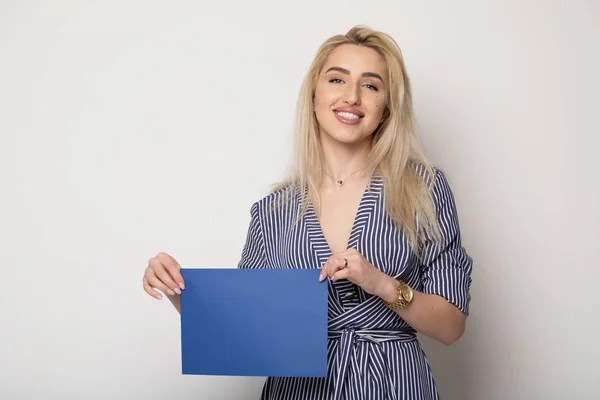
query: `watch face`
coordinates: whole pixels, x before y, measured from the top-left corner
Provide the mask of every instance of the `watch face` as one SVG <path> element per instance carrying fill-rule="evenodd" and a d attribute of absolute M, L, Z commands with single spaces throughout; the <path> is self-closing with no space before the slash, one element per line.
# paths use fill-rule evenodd
<path fill-rule="evenodd" d="M 412 300 L 413 294 L 412 290 L 411 289 L 408 285 L 403 285 L 402 290 L 402 296 L 405 300 L 409 302 Z"/>

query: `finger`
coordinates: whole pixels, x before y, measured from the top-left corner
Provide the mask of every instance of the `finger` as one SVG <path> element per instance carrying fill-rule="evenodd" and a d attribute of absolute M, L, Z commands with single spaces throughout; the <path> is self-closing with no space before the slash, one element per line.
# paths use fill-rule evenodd
<path fill-rule="evenodd" d="M 169 255 L 164 253 L 159 254 L 159 258 L 169 273 L 174 282 L 183 290 L 185 289 L 184 281 L 182 276 L 180 272 L 181 267 L 177 261 Z"/>
<path fill-rule="evenodd" d="M 341 279 L 350 279 L 351 274 L 351 270 L 347 268 L 343 268 L 343 269 L 338 270 L 331 278 L 334 282 Z"/>
<path fill-rule="evenodd" d="M 342 257 L 335 257 L 328 260 L 327 273 L 327 274 L 330 278 L 334 276 L 339 270 L 344 269 L 348 266 L 347 265 L 346 259 Z"/>
<path fill-rule="evenodd" d="M 159 259 L 155 259 L 151 260 L 152 270 L 158 279 L 160 279 L 161 283 L 167 286 L 167 291 L 176 293 L 181 295 L 181 292 L 178 284 L 175 283 L 166 268 Z"/>
<path fill-rule="evenodd" d="M 327 268 L 325 263 L 321 268 L 320 274 L 319 277 L 319 282 L 322 282 L 327 276 L 326 268 Z"/>
<path fill-rule="evenodd" d="M 170 296 L 174 296 L 176 294 L 169 287 L 162 282 L 159 278 L 155 276 L 152 276 L 147 278 L 148 283 L 154 288 L 158 289 L 159 290 L 165 294 Z"/>
<path fill-rule="evenodd" d="M 160 300 L 162 299 L 162 295 L 150 285 L 146 277 L 144 275 L 143 282 L 143 287 L 146 292 L 151 296 L 155 298 Z"/>
<path fill-rule="evenodd" d="M 156 272 L 156 279 L 161 283 L 165 290 L 161 288 L 159 289 L 170 295 L 181 294 L 181 292 L 178 286 L 172 279 L 166 270 L 167 269 L 162 269 Z M 153 280 L 149 279 L 150 282 L 153 283 Z"/>
<path fill-rule="evenodd" d="M 336 254 L 336 257 L 345 258 L 347 259 L 349 263 L 359 260 L 363 258 L 362 254 L 355 249 L 349 249 L 347 250 L 346 250 Z"/>
<path fill-rule="evenodd" d="M 321 268 L 321 272 L 319 278 L 320 282 L 329 276 L 329 267 L 333 258 L 333 256 L 330 256 L 325 263 Z"/>

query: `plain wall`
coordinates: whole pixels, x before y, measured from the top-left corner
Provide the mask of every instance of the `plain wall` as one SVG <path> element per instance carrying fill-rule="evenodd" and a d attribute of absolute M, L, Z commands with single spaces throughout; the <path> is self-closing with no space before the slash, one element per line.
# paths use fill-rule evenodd
<path fill-rule="evenodd" d="M 179 317 L 168 301 L 157 302 L 142 291 L 141 278 L 148 259 L 162 250 L 171 254 L 185 267 L 236 267 L 248 227 L 250 206 L 281 178 L 289 160 L 295 105 L 301 81 L 319 45 L 327 38 L 362 23 L 391 34 L 401 46 L 414 89 L 415 111 L 428 157 L 446 173 L 455 191 L 465 246 L 474 258 L 472 311 L 465 336 L 451 348 L 423 338 L 443 399 L 600 399 L 599 299 L 599 247 L 598 106 L 600 58 L 600 6 L 598 1 L 318 1 L 286 2 L 273 0 L 224 2 L 164 1 L 0 1 L 0 262 L 0 399 L 74 398 L 197 399 L 258 399 L 264 378 L 181 376 Z"/>

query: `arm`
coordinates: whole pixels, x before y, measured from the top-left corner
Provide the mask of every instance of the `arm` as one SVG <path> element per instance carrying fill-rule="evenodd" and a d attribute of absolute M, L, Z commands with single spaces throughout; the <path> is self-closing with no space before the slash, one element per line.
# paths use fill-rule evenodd
<path fill-rule="evenodd" d="M 406 308 L 396 310 L 397 314 L 411 326 L 419 332 L 449 346 L 458 340 L 463 334 L 465 329 L 466 315 L 462 312 L 454 305 L 450 303 L 444 298 L 435 294 L 428 294 L 413 290 L 413 299 L 410 305 Z M 399 282 L 388 275 L 379 295 L 386 301 L 392 303 L 397 299 L 397 289 Z"/>
<path fill-rule="evenodd" d="M 426 241 L 421 254 L 421 277 L 423 285 L 422 291 L 414 291 L 413 300 L 406 308 L 397 310 L 398 315 L 418 331 L 447 345 L 454 343 L 463 335 L 467 316 L 469 312 L 472 260 L 461 244 L 460 231 L 454 197 L 445 176 L 438 170 L 433 193 L 433 197 L 440 227 L 441 238 L 439 242 Z M 393 302 L 397 299 L 398 280 L 386 275 L 379 286 L 378 294 L 384 301 Z"/>

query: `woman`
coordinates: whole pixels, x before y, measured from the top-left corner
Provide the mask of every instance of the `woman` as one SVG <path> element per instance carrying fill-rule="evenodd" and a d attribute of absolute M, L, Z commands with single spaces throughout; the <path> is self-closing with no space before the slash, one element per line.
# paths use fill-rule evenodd
<path fill-rule="evenodd" d="M 329 279 L 328 378 L 267 378 L 262 399 L 438 399 L 437 389 L 426 357 L 416 337 L 418 331 L 449 346 L 463 335 L 469 307 L 472 261 L 461 245 L 459 226 L 452 192 L 444 175 L 429 164 L 422 153 L 413 125 L 411 90 L 400 50 L 389 35 L 362 27 L 355 27 L 346 34 L 332 37 L 321 46 L 306 76 L 299 100 L 295 167 L 290 177 L 251 207 L 251 221 L 239 268 L 321 268 L 320 280 Z M 144 288 L 152 296 L 161 297 L 156 289 L 165 292 L 178 310 L 180 289 L 184 287 L 177 262 L 167 254 L 162 253 L 150 260 L 144 276 Z"/>

